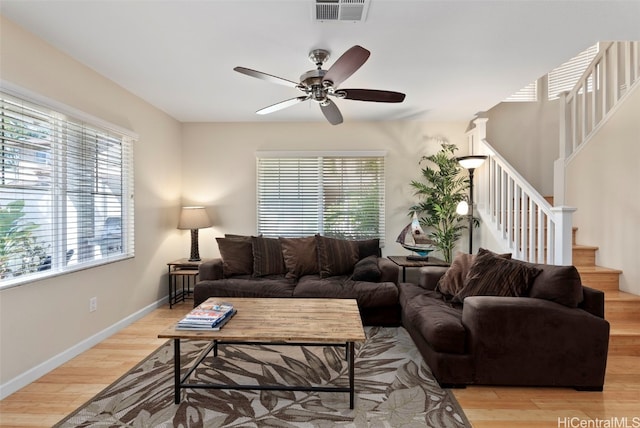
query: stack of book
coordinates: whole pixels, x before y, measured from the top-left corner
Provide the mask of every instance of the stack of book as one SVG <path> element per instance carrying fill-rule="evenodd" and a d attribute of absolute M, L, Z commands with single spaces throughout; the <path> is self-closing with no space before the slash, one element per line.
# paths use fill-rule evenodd
<path fill-rule="evenodd" d="M 223 302 L 214 302 L 210 299 L 192 310 L 181 320 L 176 325 L 176 330 L 196 330 L 217 331 L 237 312 L 231 303 Z"/>

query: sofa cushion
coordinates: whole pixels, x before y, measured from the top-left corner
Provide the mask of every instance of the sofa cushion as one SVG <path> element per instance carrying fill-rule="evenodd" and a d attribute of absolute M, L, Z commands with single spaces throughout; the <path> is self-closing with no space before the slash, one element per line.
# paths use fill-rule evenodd
<path fill-rule="evenodd" d="M 241 240 L 251 241 L 253 237 L 254 236 L 249 235 L 229 234 L 225 234 L 224 237 L 227 238 Z M 262 236 L 260 233 L 259 237 Z"/>
<path fill-rule="evenodd" d="M 396 285 L 390 282 L 376 283 L 361 281 L 354 281 L 348 276 L 336 276 L 328 278 L 322 278 L 318 275 L 308 275 L 300 278 L 293 292 L 293 297 L 316 298 L 348 298 L 357 300 L 359 307 L 363 308 L 368 307 L 377 307 L 394 305 L 398 305 L 398 290 Z"/>
<path fill-rule="evenodd" d="M 283 257 L 285 265 L 287 271 L 286 276 L 292 279 L 305 275 L 311 274 L 315 274 L 319 273 L 318 260 L 315 235 L 310 237 L 294 238 L 279 238 L 281 244 Z"/>
<path fill-rule="evenodd" d="M 277 275 L 286 273 L 280 240 L 276 238 L 252 237 L 253 261 L 253 275 L 257 277 L 269 275 Z"/>
<path fill-rule="evenodd" d="M 431 291 L 422 289 L 420 293 L 415 294 L 411 299 L 404 300 L 402 309 L 405 317 L 425 339 L 435 351 L 443 353 L 464 354 L 466 350 L 466 330 L 461 320 L 462 316 L 462 311 L 461 307 L 449 304 L 442 299 L 442 294 L 436 291 Z"/>
<path fill-rule="evenodd" d="M 529 297 L 538 298 L 553 301 L 568 307 L 575 308 L 583 301 L 583 290 L 580 276 L 577 270 L 574 266 L 563 266 L 534 264 L 532 265 L 541 269 L 541 273 L 536 277 L 531 286 L 529 293 Z"/>
<path fill-rule="evenodd" d="M 371 255 L 357 262 L 354 267 L 352 276 L 352 280 L 359 281 L 377 282 L 381 279 L 382 272 L 378 265 L 378 257 L 375 255 Z"/>
<path fill-rule="evenodd" d="M 252 274 L 253 268 L 253 256 L 251 238 L 247 239 L 239 238 L 216 238 L 223 263 L 223 275 L 226 277 L 237 275 L 248 275 Z"/>
<path fill-rule="evenodd" d="M 475 255 L 459 252 L 454 259 L 449 268 L 439 280 L 436 289 L 445 295 L 453 297 L 462 289 L 469 271 L 475 260 Z M 495 255 L 503 258 L 510 259 L 511 257 L 511 253 L 501 254 L 500 255 L 493 253 Z"/>
<path fill-rule="evenodd" d="M 490 296 L 504 296 L 518 297 L 527 295 L 533 281 L 541 270 L 529 264 L 517 260 L 505 259 L 490 251 L 481 248 L 470 269 L 462 289 L 453 297 L 453 301 L 462 302 L 465 297 L 481 295 Z"/>
<path fill-rule="evenodd" d="M 209 297 L 237 297 L 260 298 L 291 298 L 296 283 L 284 278 L 284 276 L 262 277 L 258 278 L 247 275 L 224 279 L 200 281 L 194 289 L 194 302 L 204 301 Z"/>
<path fill-rule="evenodd" d="M 318 265 L 321 278 L 350 274 L 353 270 L 355 265 L 358 260 L 358 248 L 355 242 L 343 239 L 338 239 L 317 235 L 315 236 L 318 255 Z"/>
<path fill-rule="evenodd" d="M 354 241 L 358 248 L 358 256 L 360 260 L 373 255 L 381 258 L 380 242 L 378 238 L 371 238 L 373 239 L 362 240 L 358 240 Z"/>

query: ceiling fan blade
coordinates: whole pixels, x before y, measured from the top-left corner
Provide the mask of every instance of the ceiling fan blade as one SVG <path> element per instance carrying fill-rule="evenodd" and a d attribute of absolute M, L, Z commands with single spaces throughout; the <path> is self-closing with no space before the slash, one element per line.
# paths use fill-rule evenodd
<path fill-rule="evenodd" d="M 286 100 L 258 110 L 256 113 L 262 115 L 267 114 L 286 108 L 307 100 L 311 97 L 309 96 L 302 96 Z"/>
<path fill-rule="evenodd" d="M 321 103 L 320 102 L 320 107 L 324 115 L 329 122 L 333 125 L 337 125 L 343 122 L 343 118 L 341 113 L 336 104 L 328 99 Z"/>
<path fill-rule="evenodd" d="M 275 76 L 269 74 L 254 70 L 243 67 L 235 67 L 234 70 L 240 73 L 256 78 L 278 84 L 284 85 L 290 87 L 298 87 L 300 83 L 295 82 Z"/>
<path fill-rule="evenodd" d="M 338 95 L 345 99 L 374 102 L 397 103 L 402 102 L 405 98 L 405 94 L 397 92 L 381 90 L 357 89 L 341 89 L 337 91 Z M 341 96 L 344 92 L 344 97 Z"/>
<path fill-rule="evenodd" d="M 329 81 L 332 82 L 334 87 L 338 87 L 341 83 L 349 77 L 363 65 L 367 60 L 369 58 L 370 52 L 357 44 L 349 49 L 341 56 L 337 60 L 329 69 L 323 78 L 323 82 Z"/>

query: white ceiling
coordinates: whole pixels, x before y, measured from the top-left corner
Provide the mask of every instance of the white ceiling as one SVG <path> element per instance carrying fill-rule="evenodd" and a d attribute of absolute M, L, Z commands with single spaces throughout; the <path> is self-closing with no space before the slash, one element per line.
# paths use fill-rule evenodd
<path fill-rule="evenodd" d="M 298 82 L 301 73 L 315 68 L 307 58 L 310 49 L 323 48 L 332 52 L 326 70 L 348 47 L 358 44 L 372 51 L 369 60 L 340 87 L 393 90 L 408 94 L 402 104 L 368 103 L 350 100 L 336 100 L 345 121 L 414 120 L 470 120 L 476 112 L 489 109 L 501 100 L 599 40 L 640 40 L 640 1 L 539 1 L 447 1 L 371 0 L 365 22 L 315 22 L 312 18 L 315 0 L 285 0 L 115 1 L 84 0 L 60 1 L 0 0 L 1 14 L 182 122 L 208 121 L 325 121 L 320 109 L 312 100 L 265 116 L 255 115 L 255 110 L 302 94 L 296 90 L 233 72 L 234 66 L 244 66 Z"/>

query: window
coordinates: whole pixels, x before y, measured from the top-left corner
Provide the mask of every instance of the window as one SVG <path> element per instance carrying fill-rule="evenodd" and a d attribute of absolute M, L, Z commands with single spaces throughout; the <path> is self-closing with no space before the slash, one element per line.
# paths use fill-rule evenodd
<path fill-rule="evenodd" d="M 547 96 L 548 100 L 553 100 L 559 98 L 559 94 L 563 92 L 572 90 L 586 69 L 593 60 L 598 52 L 598 44 L 590 47 L 573 58 L 556 68 L 546 75 L 547 79 Z M 504 102 L 533 102 L 537 101 L 537 79 L 504 100 Z M 592 83 L 592 78 L 590 77 L 587 83 L 588 91 L 591 91 Z"/>
<path fill-rule="evenodd" d="M 595 56 L 598 52 L 598 45 L 596 44 L 587 49 L 576 56 L 555 69 L 548 74 L 548 99 L 551 100 L 559 98 L 559 94 L 563 92 L 572 90 Z M 589 78 L 587 91 L 591 91 L 592 79 Z"/>
<path fill-rule="evenodd" d="M 133 159 L 132 144 L 135 137 L 81 113 L 66 111 L 64 107 L 50 108 L 15 95 L 2 92 L 0 99 L 0 288 L 17 285 L 27 281 L 134 256 L 133 223 Z"/>
<path fill-rule="evenodd" d="M 384 152 L 330 153 L 278 153 L 260 152 L 257 156 L 257 202 L 258 232 L 268 236 L 306 236 L 318 233 L 327 236 L 352 239 L 378 238 L 384 243 L 385 225 Z"/>

